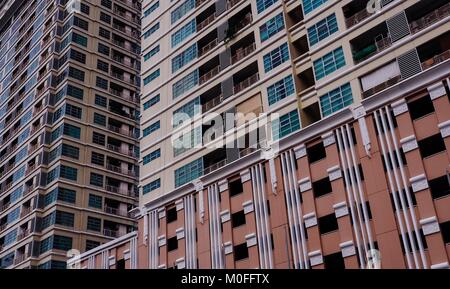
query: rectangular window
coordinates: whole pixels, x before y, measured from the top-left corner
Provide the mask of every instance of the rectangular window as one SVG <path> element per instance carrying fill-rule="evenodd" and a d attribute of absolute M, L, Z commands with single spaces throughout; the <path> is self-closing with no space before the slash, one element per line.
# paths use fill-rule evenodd
<path fill-rule="evenodd" d="M 92 142 L 95 144 L 97 144 L 103 146 L 105 145 L 105 135 L 97 133 L 98 132 L 93 132 Z"/>
<path fill-rule="evenodd" d="M 172 94 L 174 100 L 175 99 L 187 92 L 197 85 L 198 85 L 199 77 L 198 70 L 195 70 L 187 75 L 177 82 L 173 84 L 172 90 Z"/>
<path fill-rule="evenodd" d="M 318 60 L 314 61 L 314 72 L 316 80 L 319 80 L 341 68 L 346 65 L 342 47 L 339 48 L 327 54 Z"/>
<path fill-rule="evenodd" d="M 101 219 L 88 216 L 87 221 L 87 230 L 89 230 L 99 232 L 101 231 Z"/>
<path fill-rule="evenodd" d="M 233 250 L 234 256 L 235 261 L 239 261 L 245 259 L 247 259 L 249 256 L 248 247 L 246 242 L 243 243 L 235 246 L 234 246 Z"/>
<path fill-rule="evenodd" d="M 178 30 L 173 34 L 171 36 L 171 44 L 172 48 L 173 48 L 178 45 L 196 32 L 196 20 L 194 19 Z"/>
<path fill-rule="evenodd" d="M 159 8 L 159 1 L 158 1 L 155 3 L 147 9 L 145 10 L 143 14 L 144 14 L 144 17 L 147 17 L 148 16 L 154 11 L 158 8 Z"/>
<path fill-rule="evenodd" d="M 102 197 L 97 195 L 91 194 L 89 194 L 88 206 L 91 207 L 99 209 L 102 209 Z"/>
<path fill-rule="evenodd" d="M 329 0 L 303 0 L 303 9 L 305 14 L 307 14 L 311 12 L 319 7 L 323 4 L 327 2 Z"/>
<path fill-rule="evenodd" d="M 160 128 L 160 121 L 158 121 L 154 123 L 148 127 L 143 129 L 143 137 L 150 135 L 152 133 Z"/>
<path fill-rule="evenodd" d="M 331 214 L 318 218 L 318 222 L 319 230 L 320 234 L 324 234 L 332 232 L 338 230 L 338 225 L 336 217 L 334 213 L 332 214 Z"/>
<path fill-rule="evenodd" d="M 160 76 L 160 69 L 157 69 L 157 70 L 153 72 L 148 76 L 144 78 L 144 85 L 146 85 L 150 83 L 154 80 Z"/>
<path fill-rule="evenodd" d="M 90 176 L 90 183 L 91 185 L 99 187 L 103 187 L 103 175 L 102 175 L 95 173 L 91 173 Z"/>
<path fill-rule="evenodd" d="M 99 95 L 95 95 L 95 104 L 101 107 L 102 107 L 106 108 L 107 106 L 107 98 Z"/>
<path fill-rule="evenodd" d="M 175 187 L 179 187 L 180 186 L 196 179 L 203 175 L 203 160 L 204 159 L 200 158 L 179 168 L 175 170 L 174 175 L 175 173 Z"/>
<path fill-rule="evenodd" d="M 177 236 L 174 236 L 174 237 L 167 239 L 167 250 L 168 252 L 173 251 L 177 249 L 178 249 L 178 241 Z"/>
<path fill-rule="evenodd" d="M 300 122 L 298 113 L 297 109 L 296 109 L 288 113 L 273 121 L 272 122 L 272 128 L 273 140 L 277 140 L 286 136 L 300 129 Z"/>
<path fill-rule="evenodd" d="M 446 151 L 446 146 L 441 134 L 439 133 L 419 141 L 418 142 L 419 149 L 421 154 L 422 158 L 426 158 L 442 152 Z"/>
<path fill-rule="evenodd" d="M 257 0 L 257 10 L 258 14 L 261 13 L 271 6 L 277 2 L 277 0 Z"/>
<path fill-rule="evenodd" d="M 268 101 L 269 105 L 272 105 L 285 98 L 288 96 L 293 95 L 295 92 L 293 78 L 291 74 L 283 79 L 271 85 L 267 88 L 268 97 Z"/>
<path fill-rule="evenodd" d="M 161 156 L 161 152 L 160 149 L 158 149 L 143 157 L 143 164 L 145 165 L 158 158 Z"/>
<path fill-rule="evenodd" d="M 328 37 L 338 31 L 338 26 L 335 14 L 333 14 L 320 21 L 316 24 L 309 28 L 308 29 L 308 34 L 309 42 L 310 46 L 314 45 Z"/>
<path fill-rule="evenodd" d="M 246 224 L 246 220 L 244 211 L 242 210 L 238 212 L 232 214 L 231 217 L 232 228 L 238 227 L 242 225 Z"/>
<path fill-rule="evenodd" d="M 147 53 L 144 56 L 144 61 L 148 61 L 151 57 L 157 54 L 160 50 L 160 46 L 158 45 L 155 47 Z"/>
<path fill-rule="evenodd" d="M 197 48 L 197 44 L 195 43 L 184 51 L 172 59 L 172 73 L 174 73 L 190 62 L 194 59 L 197 58 L 197 53 L 198 49 Z"/>
<path fill-rule="evenodd" d="M 186 120 L 186 118 L 191 118 L 200 113 L 201 113 L 201 110 L 200 97 L 196 97 L 196 98 L 191 101 L 190 101 L 178 109 L 173 112 L 173 127 L 176 127 L 182 124 L 182 122 Z"/>
<path fill-rule="evenodd" d="M 160 188 L 161 184 L 161 183 L 160 179 L 156 179 L 158 180 L 153 181 L 148 184 L 143 186 L 143 194 L 146 194 L 159 188 Z"/>
<path fill-rule="evenodd" d="M 351 87 L 349 83 L 344 85 L 320 97 L 320 103 L 323 117 L 325 117 L 346 107 L 353 103 L 353 97 Z"/>
<path fill-rule="evenodd" d="M 104 165 L 105 157 L 104 155 L 99 153 L 93 152 L 92 151 L 91 158 L 91 163 L 102 166 Z"/>
<path fill-rule="evenodd" d="M 270 19 L 260 27 L 260 31 L 261 41 L 263 42 L 280 31 L 284 29 L 284 23 L 283 14 L 281 13 Z"/>
<path fill-rule="evenodd" d="M 95 112 L 94 113 L 94 123 L 99 125 L 102 126 L 106 126 L 106 116 L 99 114 Z"/>
<path fill-rule="evenodd" d="M 159 30 L 160 26 L 159 22 L 157 23 L 148 30 L 145 32 L 144 33 L 144 39 L 147 39 L 149 37 L 158 30 Z"/>
<path fill-rule="evenodd" d="M 332 188 L 331 183 L 329 177 L 327 177 L 316 181 L 312 183 L 312 187 L 315 199 L 316 198 L 317 198 L 330 193 L 332 192 Z"/>
<path fill-rule="evenodd" d="M 73 181 L 77 181 L 77 169 L 75 168 L 70 167 L 62 165 L 60 167 L 60 177 L 63 178 L 68 179 Z"/>
<path fill-rule="evenodd" d="M 190 11 L 194 9 L 196 5 L 196 1 L 194 0 L 187 0 L 184 2 L 178 7 L 173 11 L 171 13 L 171 24 L 173 24 L 183 17 L 185 15 Z"/>
<path fill-rule="evenodd" d="M 61 154 L 64 156 L 66 156 L 74 159 L 78 159 L 79 157 L 79 148 L 66 144 L 62 144 Z"/>
<path fill-rule="evenodd" d="M 146 110 L 158 103 L 160 100 L 160 96 L 159 94 L 153 97 L 148 101 L 143 104 L 144 110 Z"/>
<path fill-rule="evenodd" d="M 284 44 L 265 55 L 264 55 L 263 59 L 265 71 L 267 73 L 289 60 L 289 52 L 287 43 L 284 43 Z"/>
<path fill-rule="evenodd" d="M 176 206 L 172 206 L 174 207 L 169 208 L 166 210 L 167 222 L 168 224 L 173 222 L 177 220 L 177 211 Z"/>

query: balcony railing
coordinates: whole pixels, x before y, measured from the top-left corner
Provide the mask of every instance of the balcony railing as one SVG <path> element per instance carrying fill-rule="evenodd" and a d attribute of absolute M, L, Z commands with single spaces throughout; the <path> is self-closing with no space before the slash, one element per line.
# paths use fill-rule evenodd
<path fill-rule="evenodd" d="M 109 185 L 106 185 L 105 189 L 110 192 L 117 193 L 115 194 L 120 194 L 128 196 L 134 196 L 136 195 L 134 191 L 130 190 L 124 190 L 118 187 Z"/>
<path fill-rule="evenodd" d="M 432 67 L 449 59 L 450 59 L 450 50 L 448 50 L 446 51 L 433 57 L 434 58 L 429 59 L 422 63 L 422 69 L 424 70 Z"/>
<path fill-rule="evenodd" d="M 104 228 L 103 233 L 104 235 L 110 237 L 116 238 L 119 237 L 119 232 L 117 230 L 105 229 Z"/>
<path fill-rule="evenodd" d="M 202 112 L 204 113 L 210 110 L 220 104 L 223 100 L 223 96 L 221 93 L 220 95 L 216 97 L 202 105 Z"/>
<path fill-rule="evenodd" d="M 31 231 L 32 230 L 28 229 L 26 230 L 25 230 L 21 232 L 18 233 L 17 237 L 17 241 L 19 241 L 25 238 L 30 235 Z"/>
<path fill-rule="evenodd" d="M 250 86 L 258 81 L 259 81 L 259 75 L 260 74 L 256 73 L 255 74 L 240 82 L 234 86 L 233 90 L 234 94 L 236 94 L 241 91 Z"/>
<path fill-rule="evenodd" d="M 127 136 L 134 137 L 134 132 L 132 130 L 128 130 L 112 125 L 108 125 L 108 129 L 114 132 Z"/>
<path fill-rule="evenodd" d="M 392 78 L 372 88 L 368 90 L 363 92 L 363 97 L 364 99 L 373 95 L 390 87 L 396 84 L 402 79 L 400 75 L 397 76 Z"/>
<path fill-rule="evenodd" d="M 253 43 L 252 44 L 248 46 L 237 50 L 233 56 L 232 54 L 231 60 L 232 64 L 233 64 L 244 58 L 256 50 L 256 45 L 257 44 Z"/>
<path fill-rule="evenodd" d="M 122 149 L 121 147 L 109 144 L 107 146 L 108 149 L 113 151 L 116 152 L 128 155 L 134 157 L 136 156 L 135 152 L 132 150 Z"/>
<path fill-rule="evenodd" d="M 135 176 L 135 175 L 134 171 L 126 169 L 126 170 L 121 168 L 121 167 L 110 164 L 107 164 L 106 167 L 109 170 L 118 173 L 125 174 L 131 176 Z"/>
<path fill-rule="evenodd" d="M 227 9 L 230 9 L 236 5 L 243 0 L 228 0 L 227 3 Z"/>
<path fill-rule="evenodd" d="M 355 53 L 354 54 L 353 56 L 355 63 L 359 63 L 370 58 L 371 57 L 377 54 L 386 49 L 392 45 L 392 42 L 390 36 L 387 36 L 379 40 L 376 40 L 375 43 Z"/>
<path fill-rule="evenodd" d="M 2 212 L 9 208 L 9 206 L 12 204 L 9 202 L 1 206 L 0 207 L 0 212 Z"/>
<path fill-rule="evenodd" d="M 207 26 L 211 23 L 216 19 L 216 17 L 215 13 L 211 15 L 197 25 L 197 32 L 198 32 Z"/>
<path fill-rule="evenodd" d="M 366 19 L 373 14 L 370 13 L 366 10 L 368 9 L 363 9 L 352 16 L 346 19 L 346 27 L 349 28 L 350 28 L 355 25 Z"/>
<path fill-rule="evenodd" d="M 118 215 L 126 217 L 128 217 L 128 213 L 127 211 L 116 208 L 111 207 L 107 206 L 105 206 L 104 209 L 105 212 L 109 214 Z"/>
<path fill-rule="evenodd" d="M 203 174 L 205 175 L 214 171 L 226 165 L 228 160 L 224 159 L 204 169 Z"/>
<path fill-rule="evenodd" d="M 218 39 L 217 38 L 207 44 L 201 48 L 200 48 L 198 53 L 199 57 L 205 54 L 211 50 L 215 47 L 216 47 L 218 43 Z"/>
<path fill-rule="evenodd" d="M 201 76 L 200 76 L 199 80 L 199 84 L 202 84 L 213 78 L 215 76 L 219 74 L 220 70 L 220 65 L 218 65 L 211 70 Z"/>
<path fill-rule="evenodd" d="M 411 33 L 414 34 L 422 30 L 443 19 L 449 16 L 450 16 L 450 3 L 448 3 L 426 15 L 419 19 L 410 23 L 410 25 Z"/>

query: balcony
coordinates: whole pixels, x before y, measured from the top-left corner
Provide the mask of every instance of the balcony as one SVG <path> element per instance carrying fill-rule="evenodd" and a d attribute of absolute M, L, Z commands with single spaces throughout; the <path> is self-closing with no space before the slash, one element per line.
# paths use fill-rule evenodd
<path fill-rule="evenodd" d="M 115 145 L 109 144 L 107 144 L 107 148 L 112 151 L 127 155 L 132 157 L 136 157 L 136 155 L 134 151 L 132 150 L 122 149 L 124 148 Z"/>
<path fill-rule="evenodd" d="M 369 0 L 366 0 L 362 1 L 352 1 L 347 5 L 343 7 L 344 17 L 345 15 L 346 20 L 345 20 L 347 29 L 348 28 L 350 28 L 354 26 L 368 18 L 374 14 L 368 12 L 367 7 Z"/>
<path fill-rule="evenodd" d="M 136 195 L 134 191 L 130 190 L 126 190 L 122 189 L 119 187 L 110 185 L 106 185 L 105 188 L 108 192 L 110 192 L 127 196 L 135 197 Z"/>
<path fill-rule="evenodd" d="M 106 166 L 107 170 L 118 173 L 123 174 L 134 177 L 136 176 L 136 173 L 132 170 L 127 170 L 123 169 L 119 166 L 114 165 L 110 164 L 107 164 Z"/>
<path fill-rule="evenodd" d="M 448 3 L 434 10 L 426 15 L 410 23 L 410 29 L 412 34 L 413 34 L 417 33 L 447 17 L 450 16 L 450 3 Z"/>
<path fill-rule="evenodd" d="M 246 47 L 241 48 L 236 50 L 236 52 L 231 56 L 231 60 L 232 64 L 234 64 L 249 55 L 256 50 L 256 45 L 254 42 Z"/>
<path fill-rule="evenodd" d="M 131 130 L 123 129 L 123 128 L 112 125 L 108 125 L 108 129 L 116 133 L 130 137 L 135 137 L 134 134 L 135 133 Z"/>
<path fill-rule="evenodd" d="M 238 82 L 233 88 L 233 93 L 236 94 L 245 89 L 249 87 L 258 81 L 259 81 L 259 73 L 256 73 L 247 78 L 242 81 Z"/>
<path fill-rule="evenodd" d="M 230 9 L 242 1 L 243 0 L 228 0 L 227 3 L 227 7 L 228 11 Z"/>
<path fill-rule="evenodd" d="M 423 70 L 428 69 L 445 61 L 449 59 L 450 59 L 450 50 L 448 50 L 444 52 L 429 59 L 422 63 L 422 68 Z"/>
<path fill-rule="evenodd" d="M 220 168 L 225 166 L 227 164 L 227 160 L 225 159 L 222 160 L 213 164 L 209 166 L 204 169 L 203 174 L 205 175 L 214 171 Z"/>
<path fill-rule="evenodd" d="M 200 48 L 199 47 L 198 56 L 200 57 L 204 55 L 208 52 L 210 51 L 218 45 L 218 40 L 216 37 L 215 39 L 211 41 L 205 45 Z"/>
<path fill-rule="evenodd" d="M 115 230 L 108 229 L 104 229 L 103 232 L 104 235 L 108 237 L 118 238 L 119 236 L 119 231 Z"/>
<path fill-rule="evenodd" d="M 106 206 L 104 206 L 104 212 L 109 214 L 122 216 L 125 217 L 129 217 L 129 215 L 127 211 L 112 207 Z"/>
<path fill-rule="evenodd" d="M 215 76 L 219 74 L 221 69 L 220 70 L 220 65 L 217 66 L 205 73 L 199 77 L 199 84 L 202 84 L 213 78 Z"/>
<path fill-rule="evenodd" d="M 209 16 L 208 17 L 197 24 L 197 32 L 201 31 L 203 29 L 213 22 L 216 18 L 216 14 L 215 13 Z"/>

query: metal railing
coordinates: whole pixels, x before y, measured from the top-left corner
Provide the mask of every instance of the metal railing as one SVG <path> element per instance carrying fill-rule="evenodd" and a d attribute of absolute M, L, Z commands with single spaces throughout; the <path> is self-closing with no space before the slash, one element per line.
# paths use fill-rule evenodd
<path fill-rule="evenodd" d="M 223 100 L 223 96 L 221 93 L 220 95 L 216 97 L 202 105 L 202 112 L 204 113 L 210 110 L 220 104 Z"/>
<path fill-rule="evenodd" d="M 363 99 L 364 99 L 373 95 L 390 87 L 394 85 L 400 81 L 402 79 L 400 75 L 397 76 L 392 78 L 370 89 L 363 92 Z"/>
<path fill-rule="evenodd" d="M 411 33 L 414 34 L 422 30 L 443 19 L 449 16 L 450 16 L 450 3 L 448 3 L 420 18 L 410 23 L 410 25 Z"/>
<path fill-rule="evenodd" d="M 219 65 L 215 67 L 201 76 L 200 76 L 199 80 L 199 84 L 202 84 L 206 82 L 215 76 L 219 74 L 220 70 L 220 65 Z"/>
<path fill-rule="evenodd" d="M 216 47 L 218 43 L 218 39 L 216 38 L 201 48 L 200 48 L 198 53 L 199 57 L 205 54 L 211 50 L 215 47 Z"/>
<path fill-rule="evenodd" d="M 234 64 L 240 60 L 244 58 L 256 50 L 256 45 L 257 44 L 253 43 L 252 44 L 246 47 L 240 49 L 235 52 L 235 54 L 231 56 L 231 60 L 232 64 Z"/>
<path fill-rule="evenodd" d="M 427 60 L 422 63 L 422 69 L 424 70 L 432 67 L 449 59 L 450 59 L 450 50 L 448 50 Z"/>
<path fill-rule="evenodd" d="M 218 169 L 226 165 L 227 163 L 227 159 L 224 159 L 214 164 L 209 166 L 203 170 L 203 174 L 205 175 Z"/>
<path fill-rule="evenodd" d="M 235 94 L 241 91 L 250 86 L 258 81 L 259 81 L 259 75 L 260 74 L 256 73 L 251 76 L 240 82 L 234 86 L 233 90 L 234 94 Z"/>

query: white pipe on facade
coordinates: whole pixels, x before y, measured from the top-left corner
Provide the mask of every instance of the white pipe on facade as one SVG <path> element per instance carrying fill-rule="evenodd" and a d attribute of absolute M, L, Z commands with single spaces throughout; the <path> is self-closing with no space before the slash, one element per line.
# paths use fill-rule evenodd
<path fill-rule="evenodd" d="M 415 236 L 411 233 L 412 229 L 409 218 L 408 213 L 406 202 L 403 193 L 403 189 L 400 182 L 397 170 L 395 167 L 395 161 L 392 155 L 393 151 L 386 124 L 382 109 L 379 110 L 383 130 L 387 145 L 389 158 L 393 167 L 394 178 L 398 191 L 400 197 L 400 201 L 402 208 L 403 215 L 406 223 L 408 236 L 412 250 L 414 261 L 416 268 L 420 268 L 419 263 L 418 257 L 416 252 L 416 248 L 414 240 Z"/>
<path fill-rule="evenodd" d="M 353 197 L 355 201 L 357 215 L 358 217 L 360 230 L 361 232 L 363 242 L 363 246 L 366 253 L 368 252 L 367 242 L 366 237 L 366 235 L 364 231 L 363 218 L 364 218 L 362 212 L 361 213 L 360 201 L 358 197 L 355 178 L 354 174 L 354 170 L 357 170 L 357 168 L 354 168 L 351 163 L 349 154 L 348 150 L 350 144 L 347 143 L 346 135 L 345 132 L 344 127 L 341 127 L 341 132 L 344 148 L 344 155 L 345 155 L 348 166 L 349 175 L 350 175 L 352 194 L 353 192 Z"/>
<path fill-rule="evenodd" d="M 294 154 L 293 150 L 288 151 L 291 167 L 293 181 L 296 206 L 295 205 L 299 218 L 299 222 L 300 226 L 299 227 L 300 234 L 301 240 L 300 238 L 302 249 L 303 257 L 303 261 L 306 269 L 309 269 L 309 265 L 306 245 L 305 242 L 304 222 L 303 221 L 303 211 L 301 207 L 301 203 L 299 194 L 300 194 L 298 186 L 298 183 L 294 161 Z"/>
<path fill-rule="evenodd" d="M 297 251 L 294 240 L 294 235 L 292 227 L 293 225 L 291 207 L 288 195 L 289 194 L 289 190 L 287 186 L 286 177 L 287 174 L 285 165 L 284 154 L 281 154 L 280 157 L 282 166 L 283 178 L 284 191 L 285 191 L 286 206 L 288 211 L 288 215 L 289 227 L 291 234 L 290 234 L 292 250 L 294 262 L 294 268 L 297 269 L 299 263 L 297 259 Z M 301 267 L 302 269 L 302 264 Z"/>
<path fill-rule="evenodd" d="M 372 236 L 372 232 L 370 224 L 370 220 L 368 215 L 368 211 L 364 194 L 361 183 L 361 178 L 358 165 L 356 161 L 355 153 L 354 148 L 352 144 L 351 132 L 348 124 L 346 124 L 347 137 L 348 139 L 349 144 L 349 148 L 351 155 L 353 163 L 353 166 L 355 169 L 356 178 L 357 182 L 357 186 L 363 212 L 364 220 L 365 227 L 369 241 L 369 246 L 371 250 L 375 249 L 373 240 Z"/>
<path fill-rule="evenodd" d="M 379 137 L 379 141 L 381 146 L 383 157 L 386 167 L 388 178 L 390 188 L 394 201 L 395 211 L 399 225 L 401 233 L 403 246 L 404 246 L 406 253 L 407 264 L 409 269 L 413 269 L 411 255 L 410 255 L 408 242 L 406 241 L 405 232 L 403 221 L 403 219 L 400 213 L 401 211 L 398 198 L 397 193 L 394 186 L 393 178 L 391 173 L 392 169 L 389 162 L 387 157 L 387 153 L 384 142 L 383 137 L 383 131 L 381 130 L 381 126 L 379 122 L 378 117 L 377 111 L 375 111 L 374 116 L 375 122 Z M 382 116 L 380 114 L 380 119 Z"/>
<path fill-rule="evenodd" d="M 399 148 L 396 137 L 394 133 L 394 127 L 390 112 L 388 107 L 385 108 L 389 127 L 395 150 L 398 163 L 400 167 L 400 173 L 402 178 L 403 186 L 404 186 L 410 213 L 415 232 L 416 238 L 419 248 L 421 256 L 423 268 L 427 270 L 427 260 L 424 249 L 417 222 L 417 218 L 415 212 L 410 190 L 406 179 L 406 175 L 403 167 Z"/>
<path fill-rule="evenodd" d="M 358 220 L 356 219 L 356 215 L 354 209 L 354 204 L 351 191 L 351 185 L 349 182 L 349 178 L 348 174 L 347 167 L 343 153 L 344 149 L 345 149 L 342 144 L 341 136 L 338 129 L 336 132 L 336 137 L 338 142 L 340 159 L 342 164 L 342 169 L 344 176 L 344 180 L 347 185 L 346 188 L 347 196 L 350 208 L 351 216 L 353 223 L 353 228 L 356 239 L 359 260 L 361 265 L 361 269 L 365 267 L 364 253 L 361 249 L 360 233 L 358 229 Z"/>

